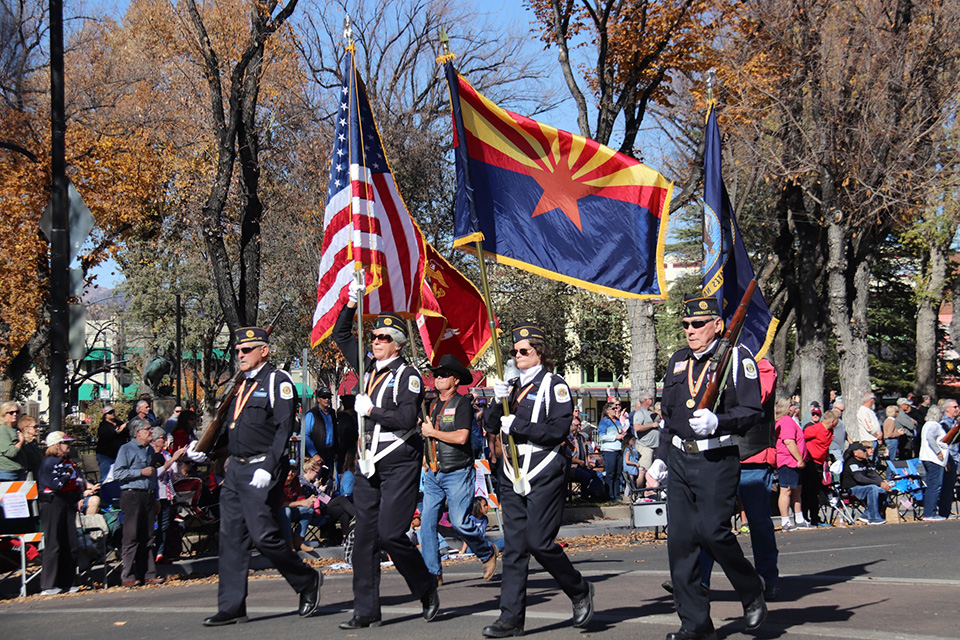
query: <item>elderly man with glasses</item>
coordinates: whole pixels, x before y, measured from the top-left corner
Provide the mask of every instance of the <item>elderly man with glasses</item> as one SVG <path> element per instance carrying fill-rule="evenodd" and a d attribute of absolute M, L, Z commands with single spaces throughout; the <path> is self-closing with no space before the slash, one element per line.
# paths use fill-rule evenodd
<path fill-rule="evenodd" d="M 26 470 L 21 460 L 21 450 L 25 441 L 24 436 L 17 428 L 17 423 L 20 413 L 20 407 L 16 402 L 8 401 L 0 405 L 0 481 L 23 481 L 26 476 Z"/>
<path fill-rule="evenodd" d="M 731 370 L 714 408 L 697 408 L 707 389 L 710 360 L 716 351 L 724 327 L 716 297 L 691 297 L 684 299 L 682 324 L 687 345 L 672 355 L 667 365 L 662 400 L 664 431 L 655 461 L 649 472 L 658 482 L 666 477 L 669 526 L 668 555 L 675 602 L 682 626 L 678 631 L 667 635 L 667 640 L 713 640 L 716 634 L 709 612 L 709 597 L 701 588 L 701 551 L 705 551 L 720 564 L 743 605 L 745 627 L 751 631 L 761 627 L 767 612 L 761 579 L 754 567 L 746 558 L 729 524 L 735 509 L 740 474 L 739 437 L 764 418 L 757 364 L 746 349 L 734 346 Z"/>
<path fill-rule="evenodd" d="M 317 609 L 323 577 L 321 573 L 304 563 L 284 539 L 276 515 L 280 508 L 289 461 L 286 449 L 292 434 L 298 405 L 294 384 L 288 373 L 273 367 L 268 361 L 270 347 L 266 330 L 258 327 L 244 327 L 236 330 L 236 355 L 244 378 L 226 412 L 226 430 L 218 435 L 225 437 L 229 454 L 220 499 L 220 535 L 218 612 L 202 621 L 205 626 L 220 626 L 247 622 L 246 601 L 251 544 L 275 567 L 299 596 L 299 616 L 307 617 Z M 195 442 L 188 447 L 187 458 L 200 462 L 206 457 L 197 451 Z"/>

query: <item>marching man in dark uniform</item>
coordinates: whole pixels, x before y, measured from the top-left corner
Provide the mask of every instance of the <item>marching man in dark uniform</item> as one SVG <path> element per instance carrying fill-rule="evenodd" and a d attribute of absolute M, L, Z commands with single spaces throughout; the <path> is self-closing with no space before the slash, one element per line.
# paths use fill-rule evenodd
<path fill-rule="evenodd" d="M 284 540 L 274 514 L 280 504 L 288 463 L 286 448 L 292 432 L 298 405 L 293 383 L 287 372 L 273 368 L 267 361 L 270 350 L 266 331 L 256 326 L 236 330 L 236 353 L 245 378 L 227 412 L 227 447 L 229 454 L 220 499 L 220 535 L 218 613 L 202 621 L 205 626 L 218 626 L 246 622 L 247 578 L 251 543 L 281 574 L 300 596 L 298 613 L 308 617 L 317 607 L 323 577 L 321 573 L 305 564 Z M 196 440 L 186 454 L 194 461 L 203 461 L 206 456 L 195 450 Z"/>
<path fill-rule="evenodd" d="M 437 472 L 428 469 L 424 479 L 424 497 L 421 518 L 421 551 L 430 573 L 441 579 L 437 529 L 442 501 L 446 498 L 450 520 L 456 532 L 483 564 L 483 580 L 490 580 L 497 569 L 497 550 L 484 536 L 481 530 L 469 520 L 476 486 L 473 450 L 470 442 L 473 420 L 473 409 L 470 400 L 457 392 L 457 386 L 471 384 L 472 375 L 454 356 L 447 354 L 442 356 L 437 367 L 432 367 L 439 395 L 422 424 L 421 433 L 424 438 L 431 438 L 436 442 Z"/>
<path fill-rule="evenodd" d="M 380 548 L 387 552 L 413 594 L 421 600 L 424 620 L 432 621 L 439 610 L 436 578 L 430 574 L 419 551 L 407 536 L 416 506 L 424 442 L 417 432 L 419 407 L 424 395 L 422 380 L 415 367 L 409 365 L 399 353 L 408 340 L 404 320 L 394 313 L 382 313 L 376 320 L 370 342 L 373 358 L 366 357 L 360 395 L 356 396 L 355 407 L 359 419 L 367 421 L 361 433 L 373 435 L 368 445 L 361 436 L 360 447 L 370 447 L 372 467 L 359 456 L 360 472 L 355 477 L 354 502 L 356 509 L 355 543 L 353 557 L 354 616 L 338 626 L 347 630 L 379 625 L 381 621 L 380 590 Z M 345 359 L 355 370 L 359 370 L 358 341 L 350 329 L 356 313 L 356 290 L 351 285 L 350 300 L 341 312 L 333 329 L 333 336 Z"/>
<path fill-rule="evenodd" d="M 569 432 L 573 411 L 570 391 L 562 377 L 546 370 L 552 365 L 545 336 L 541 329 L 530 324 L 521 324 L 513 329 L 514 348 L 511 352 L 521 373 L 520 377 L 507 382 L 497 382 L 494 386 L 495 400 L 484 421 L 487 432 L 499 433 L 503 443 L 503 459 L 500 497 L 503 510 L 504 547 L 499 619 L 482 630 L 483 636 L 497 638 L 522 635 L 524 631 L 528 566 L 531 554 L 550 573 L 573 604 L 573 627 L 585 627 L 593 616 L 593 587 L 574 567 L 555 539 L 560 527 L 565 494 L 565 479 L 569 461 L 561 451 Z M 516 481 L 508 444 L 511 433 L 517 446 L 521 480 Z M 506 397 L 511 415 L 504 416 L 502 401 Z"/>
<path fill-rule="evenodd" d="M 748 631 L 759 628 L 767 615 L 762 580 L 745 556 L 731 529 L 730 519 L 735 509 L 740 470 L 738 438 L 764 417 L 756 363 L 746 350 L 738 347 L 734 351 L 730 373 L 721 392 L 718 412 L 695 408 L 706 389 L 708 364 L 722 334 L 723 322 L 716 297 L 685 299 L 683 325 L 688 346 L 675 353 L 668 362 L 662 399 L 664 434 L 650 472 L 658 482 L 666 475 L 669 527 L 668 554 L 676 607 L 681 621 L 680 631 L 666 635 L 667 640 L 707 640 L 717 638 L 709 613 L 709 597 L 701 590 L 700 554 L 702 548 L 720 564 L 739 596 L 744 608 L 744 621 Z"/>

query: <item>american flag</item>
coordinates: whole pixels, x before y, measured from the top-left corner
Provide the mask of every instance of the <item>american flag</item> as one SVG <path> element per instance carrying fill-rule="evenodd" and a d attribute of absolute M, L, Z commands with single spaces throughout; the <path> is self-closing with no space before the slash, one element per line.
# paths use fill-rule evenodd
<path fill-rule="evenodd" d="M 367 291 L 364 304 L 365 316 L 389 311 L 412 317 L 419 311 L 424 269 L 424 242 L 420 230 L 408 212 L 391 173 L 363 84 L 356 73 L 352 53 L 341 89 L 324 218 L 324 234 L 311 342 L 315 346 L 329 336 L 338 315 L 348 298 L 348 286 L 356 269 L 365 267 Z"/>

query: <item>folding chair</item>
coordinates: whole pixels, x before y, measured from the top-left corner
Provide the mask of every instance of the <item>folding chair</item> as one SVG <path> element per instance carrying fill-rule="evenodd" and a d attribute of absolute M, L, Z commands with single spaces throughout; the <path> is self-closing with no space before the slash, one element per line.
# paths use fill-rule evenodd
<path fill-rule="evenodd" d="M 899 521 L 905 521 L 908 514 L 912 514 L 914 520 L 920 520 L 922 516 L 922 507 L 925 485 L 924 480 L 925 470 L 918 458 L 909 460 L 891 461 L 890 465 L 891 477 L 889 481 L 893 488 L 888 505 L 896 508 Z"/>
<path fill-rule="evenodd" d="M 202 479 L 190 477 L 180 479 L 174 483 L 174 489 L 176 493 L 175 512 L 175 521 L 180 526 L 183 551 L 187 554 L 197 554 L 203 551 L 214 551 L 217 547 L 217 538 L 219 531 L 219 519 L 199 506 L 199 502 L 202 492 Z"/>

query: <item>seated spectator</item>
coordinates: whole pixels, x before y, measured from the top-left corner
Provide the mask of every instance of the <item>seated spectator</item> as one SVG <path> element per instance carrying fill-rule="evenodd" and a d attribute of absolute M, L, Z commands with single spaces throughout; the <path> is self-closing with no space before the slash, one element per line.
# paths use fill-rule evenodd
<path fill-rule="evenodd" d="M 572 482 L 576 482 L 580 484 L 581 497 L 586 500 L 599 500 L 605 497 L 605 491 L 602 476 L 588 465 L 588 454 L 585 440 L 581 433 L 582 422 L 576 415 L 571 423 L 567 444 L 571 458 L 567 479 Z"/>
<path fill-rule="evenodd" d="M 352 450 L 345 453 L 342 472 L 339 477 L 335 493 L 346 498 L 353 503 L 354 478 L 356 470 L 356 451 Z"/>
<path fill-rule="evenodd" d="M 480 496 L 475 496 L 473 502 L 471 512 L 468 518 L 481 532 L 486 538 L 489 521 L 487 514 L 489 510 L 489 504 L 487 498 Z M 504 545 L 504 541 L 502 537 L 490 542 L 502 552 Z M 468 548 L 465 541 L 458 552 L 461 554 L 467 553 Z"/>
<path fill-rule="evenodd" d="M 873 451 L 871 445 L 860 442 L 856 442 L 850 446 L 845 454 L 843 469 L 841 476 L 841 488 L 850 491 L 853 495 L 866 504 L 865 515 L 858 519 L 872 525 L 886 524 L 886 520 L 882 515 L 885 511 L 887 493 L 892 487 L 879 475 L 872 462 Z"/>
<path fill-rule="evenodd" d="M 299 498 L 289 503 L 287 514 L 295 529 L 293 540 L 294 546 L 309 552 L 313 548 L 303 542 L 309 526 L 319 524 L 326 518 L 333 522 L 338 522 L 344 539 L 351 532 L 354 523 L 355 511 L 353 503 L 343 496 L 331 497 L 329 493 L 315 486 L 322 466 L 314 457 L 303 462 L 303 474 L 299 479 Z"/>
<path fill-rule="evenodd" d="M 926 421 L 921 430 L 919 457 L 925 469 L 923 507 L 923 521 L 939 521 L 947 519 L 950 513 L 950 500 L 944 500 L 941 506 L 941 493 L 943 481 L 944 471 L 948 463 L 949 453 L 949 445 L 941 441 L 947 433 L 940 421 L 943 416 L 940 407 L 933 405 L 927 410 Z"/>

